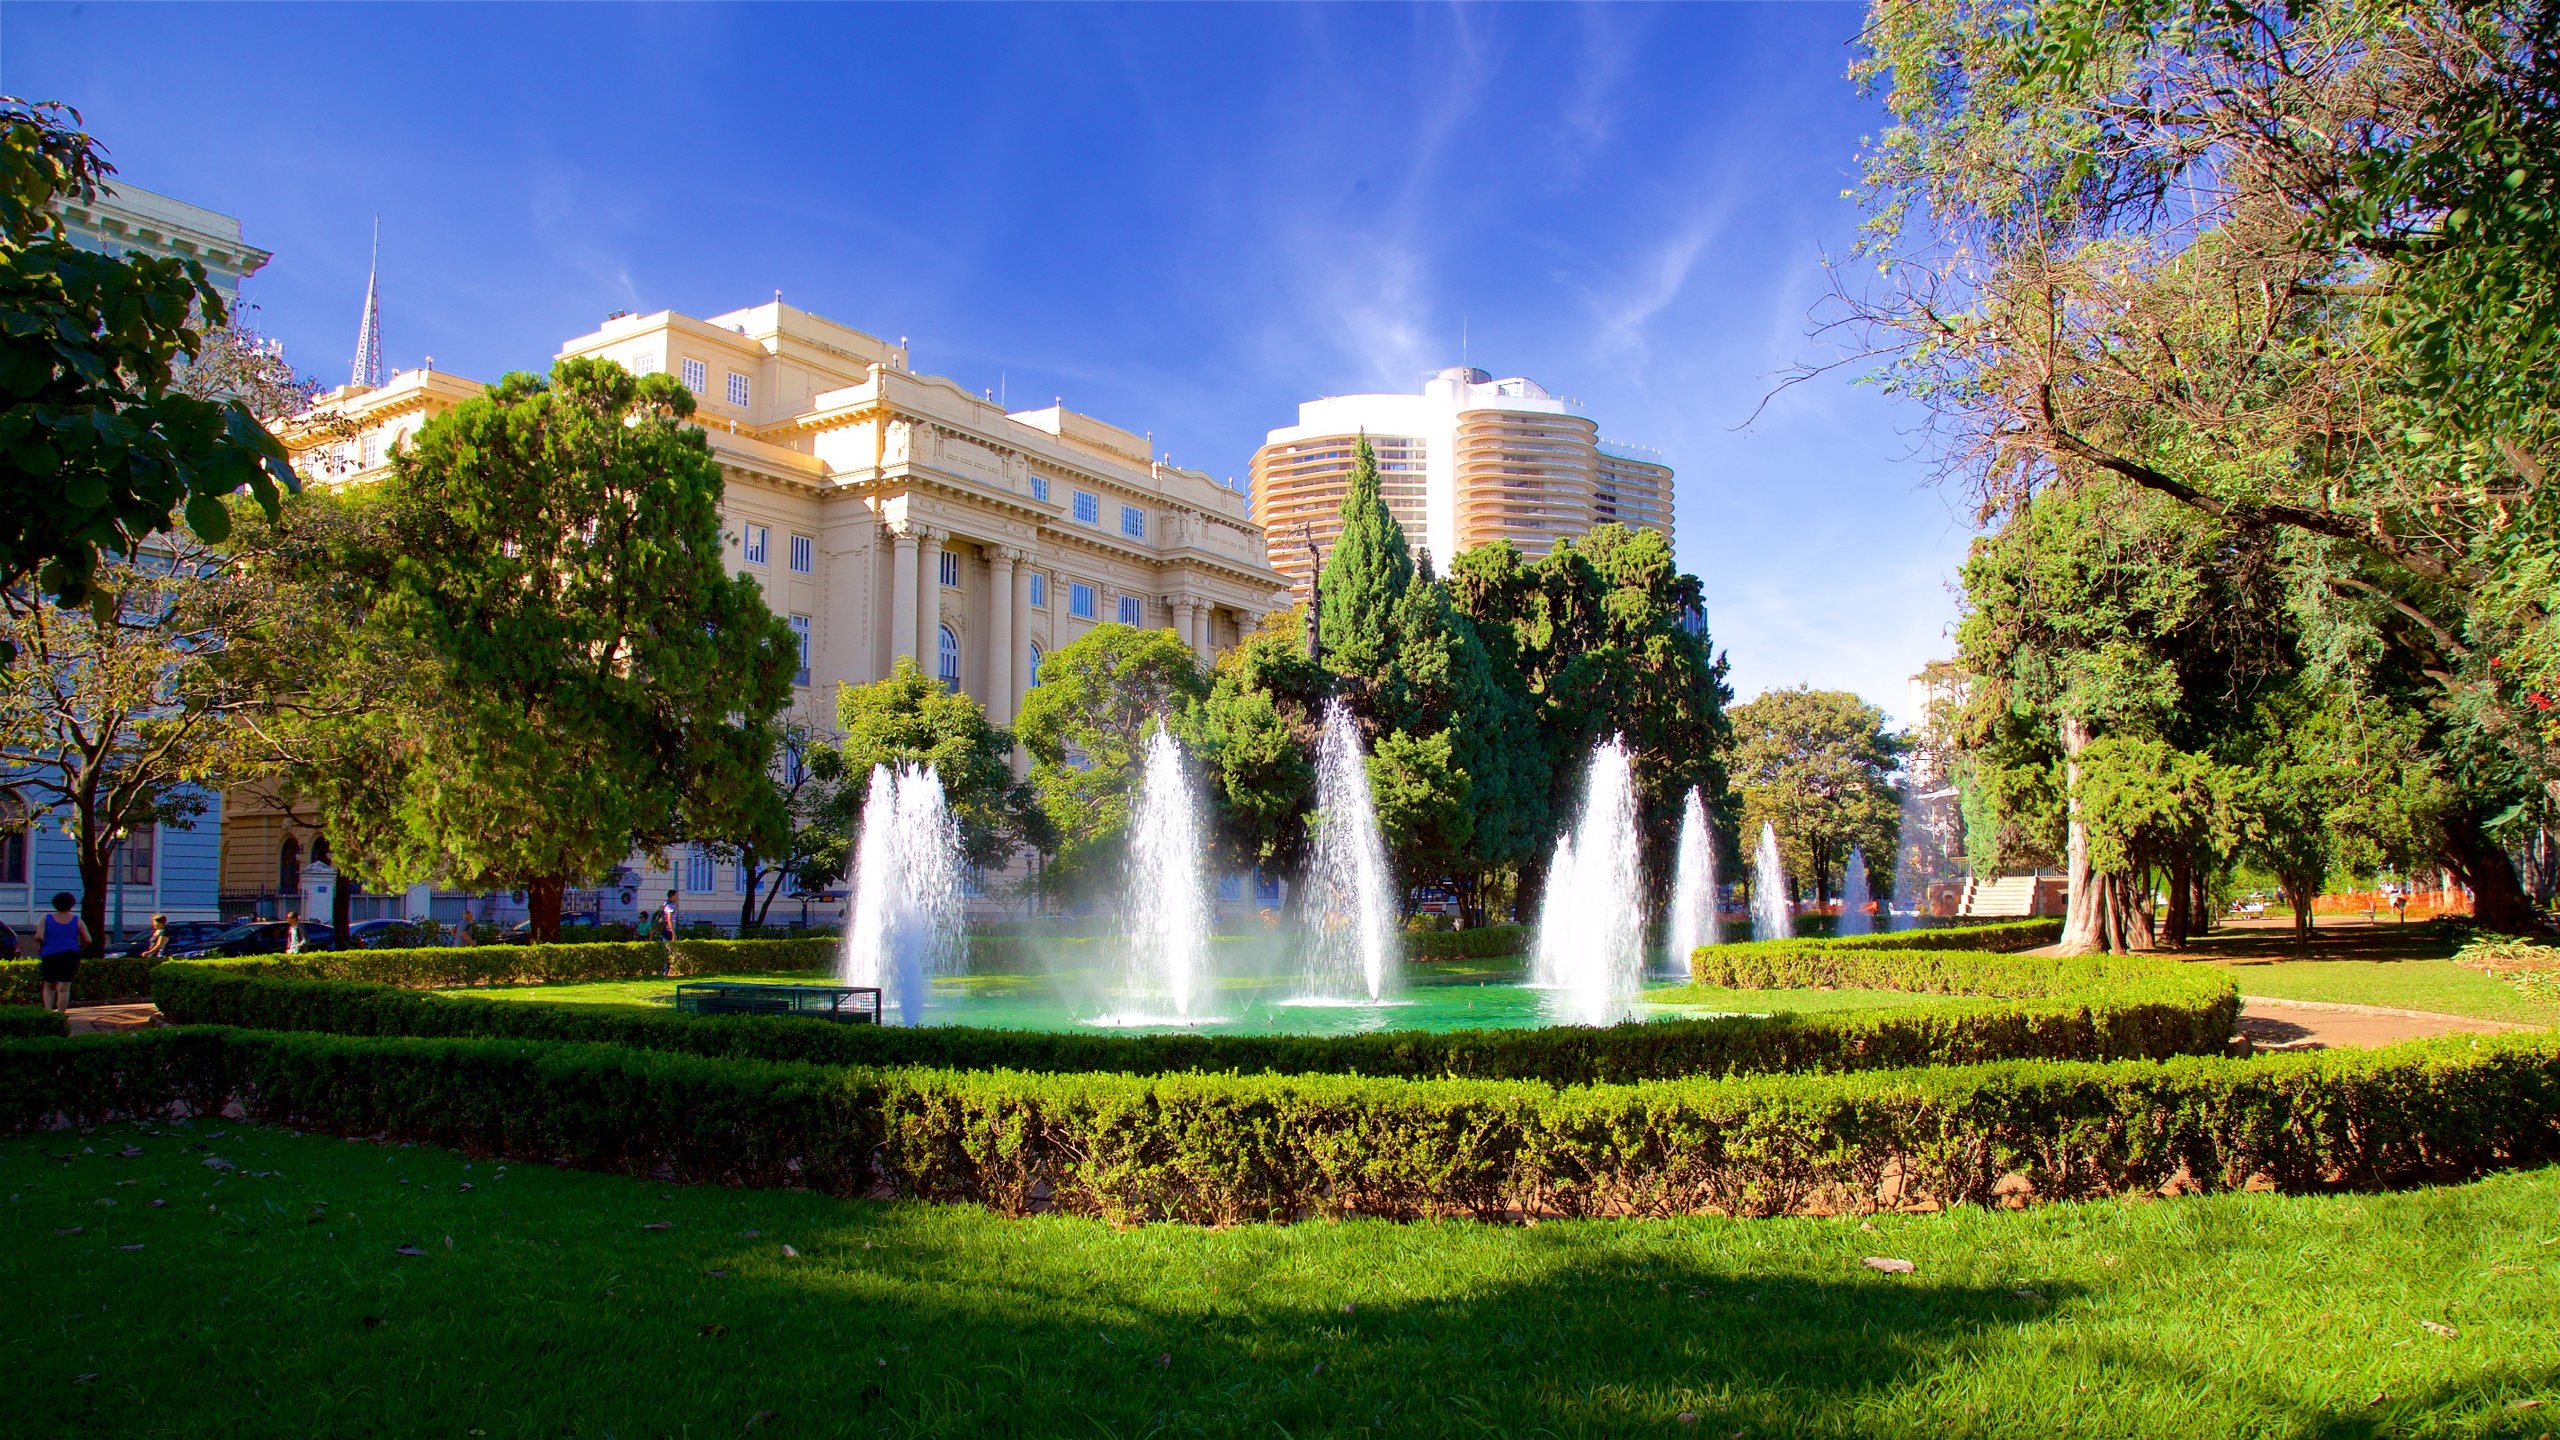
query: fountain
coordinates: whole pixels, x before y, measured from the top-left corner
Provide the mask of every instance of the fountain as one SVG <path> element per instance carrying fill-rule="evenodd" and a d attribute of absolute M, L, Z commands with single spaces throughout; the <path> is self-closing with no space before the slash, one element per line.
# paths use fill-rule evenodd
<path fill-rule="evenodd" d="M 1751 889 L 1751 908 L 1754 940 L 1791 938 L 1793 934 L 1793 914 L 1784 866 L 1772 825 L 1765 822 L 1755 853 Z"/>
<path fill-rule="evenodd" d="M 958 882 L 958 834 L 938 775 L 931 766 L 873 767 L 856 852 L 854 897 L 839 968 L 844 983 L 881 989 L 884 1018 L 893 1006 L 902 1024 L 920 1024 L 932 976 L 957 969 L 962 918 Z"/>
<path fill-rule="evenodd" d="M 1192 1022 L 1206 982 L 1211 910 L 1203 870 L 1205 837 L 1182 748 L 1159 720 L 1147 742 L 1141 792 L 1130 822 L 1126 881 L 1121 912 L 1126 931 L 1119 1011 L 1100 1023 L 1120 1025 L 1165 1023 L 1165 1006 L 1175 1024 Z"/>
<path fill-rule="evenodd" d="M 1699 789 L 1693 787 L 1687 792 L 1678 844 L 1674 886 L 1668 930 L 1670 968 L 1677 975 L 1688 976 L 1695 948 L 1720 943 L 1715 845 Z"/>
<path fill-rule="evenodd" d="M 1587 773 L 1583 806 L 1573 831 L 1558 838 L 1540 912 L 1532 984 L 1552 992 L 1553 1009 L 1568 1024 L 1609 1025 L 1639 1015 L 1644 953 L 1644 920 L 1631 759 L 1621 737 L 1595 747 Z"/>
<path fill-rule="evenodd" d="M 1306 938 L 1305 1003 L 1380 1003 L 1386 999 L 1395 959 L 1396 906 L 1355 724 L 1346 705 L 1338 698 L 1327 703 L 1317 757 L 1317 798 L 1303 915 Z"/>
<path fill-rule="evenodd" d="M 1835 933 L 1844 937 L 1870 934 L 1873 929 L 1873 918 L 1868 911 L 1870 885 L 1862 848 L 1852 846 L 1844 870 L 1840 912 Z"/>

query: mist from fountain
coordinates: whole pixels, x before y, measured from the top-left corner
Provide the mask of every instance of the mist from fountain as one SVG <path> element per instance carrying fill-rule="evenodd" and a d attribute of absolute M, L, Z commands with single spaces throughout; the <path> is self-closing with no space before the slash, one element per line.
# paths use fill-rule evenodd
<path fill-rule="evenodd" d="M 1396 903 L 1355 722 L 1342 699 L 1327 703 L 1317 756 L 1317 804 L 1302 912 L 1305 937 L 1305 1000 L 1313 1003 L 1382 1002 L 1388 998 L 1396 957 Z"/>
<path fill-rule="evenodd" d="M 1206 997 L 1208 944 L 1212 917 L 1204 866 L 1206 839 L 1183 748 L 1159 721 L 1147 742 L 1141 792 L 1130 823 L 1129 846 L 1121 912 L 1126 932 L 1118 1011 L 1104 1023 L 1155 1023 L 1192 1021 Z"/>
<path fill-rule="evenodd" d="M 1583 805 L 1574 830 L 1558 839 L 1541 906 L 1532 983 L 1552 992 L 1553 1009 L 1564 1023 L 1607 1026 L 1640 1014 L 1644 955 L 1644 921 L 1635 796 L 1630 757 L 1621 737 L 1596 746 L 1587 769 Z"/>
<path fill-rule="evenodd" d="M 1900 787 L 1900 816 L 1895 873 L 1886 915 L 1886 930 L 1899 930 L 1917 927 L 1924 896 L 1920 876 L 1924 867 L 1920 862 L 1926 840 L 1917 788 L 1907 777 Z"/>
<path fill-rule="evenodd" d="M 1754 940 L 1791 938 L 1794 932 L 1792 903 L 1788 894 L 1786 873 L 1773 826 L 1765 822 L 1755 852 L 1750 896 Z"/>
<path fill-rule="evenodd" d="M 1844 869 L 1841 906 L 1835 934 L 1844 937 L 1870 934 L 1874 928 L 1873 917 L 1867 909 L 1870 902 L 1870 884 L 1862 848 L 1853 845 Z"/>
<path fill-rule="evenodd" d="M 921 1023 L 933 976 L 957 971 L 962 950 L 958 831 L 937 772 L 931 766 L 873 767 L 856 848 L 854 894 L 839 965 L 842 983 L 881 989 L 884 1021 L 893 1014 L 907 1026 Z"/>
<path fill-rule="evenodd" d="M 1694 951 L 1700 946 L 1721 943 L 1715 845 L 1700 791 L 1694 786 L 1687 792 L 1678 843 L 1671 912 L 1668 918 L 1669 966 L 1677 975 L 1691 974 Z"/>

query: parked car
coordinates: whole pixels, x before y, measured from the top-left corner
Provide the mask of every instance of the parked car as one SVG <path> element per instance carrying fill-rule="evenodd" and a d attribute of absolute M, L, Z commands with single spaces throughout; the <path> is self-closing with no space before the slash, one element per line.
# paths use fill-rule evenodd
<path fill-rule="evenodd" d="M 599 923 L 599 917 L 591 913 L 562 914 L 560 921 L 563 942 L 575 943 L 582 938 L 572 933 L 581 929 L 592 931 Z M 503 943 L 514 944 L 526 944 L 531 942 L 532 922 L 528 919 L 511 926 L 504 934 Z"/>
<path fill-rule="evenodd" d="M 19 952 L 19 940 L 15 931 L 4 922 L 0 922 L 0 959 L 15 959 Z"/>
<path fill-rule="evenodd" d="M 421 923 L 407 920 L 385 918 L 359 922 L 351 926 L 348 933 L 348 945 L 353 948 L 409 948 L 420 944 Z M 428 944 L 443 944 L 440 930 L 437 938 L 422 942 Z"/>
<path fill-rule="evenodd" d="M 173 957 L 206 944 L 237 927 L 235 922 L 213 921 L 171 922 L 167 929 L 169 941 L 165 955 Z M 126 957 L 139 955 L 150 939 L 150 933 L 146 928 L 128 941 L 107 948 L 103 953 L 109 956 Z"/>
<path fill-rule="evenodd" d="M 284 921 L 255 921 L 234 927 L 208 940 L 181 950 L 173 948 L 173 958 L 198 958 L 212 956 L 238 956 L 283 953 L 286 947 L 288 926 Z M 335 932 L 328 924 L 307 922 L 303 926 L 305 951 L 330 949 Z"/>

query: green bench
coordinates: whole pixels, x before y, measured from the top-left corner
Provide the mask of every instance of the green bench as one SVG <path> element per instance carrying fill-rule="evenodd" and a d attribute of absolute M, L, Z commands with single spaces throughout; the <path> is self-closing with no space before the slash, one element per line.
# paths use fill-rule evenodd
<path fill-rule="evenodd" d="M 848 1023 L 881 1023 L 882 991 L 875 987 L 805 984 L 782 984 L 724 981 L 683 982 L 676 988 L 675 1005 L 681 1011 L 698 1014 L 749 1014 L 802 1016 Z"/>

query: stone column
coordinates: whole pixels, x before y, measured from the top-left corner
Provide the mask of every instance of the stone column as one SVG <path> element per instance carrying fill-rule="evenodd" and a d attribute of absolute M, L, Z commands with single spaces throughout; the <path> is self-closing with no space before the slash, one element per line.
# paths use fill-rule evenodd
<path fill-rule="evenodd" d="M 919 554 L 914 588 L 916 611 L 913 633 L 916 657 L 928 678 L 939 679 L 938 642 L 940 623 L 940 570 L 943 548 L 941 532 L 925 527 L 916 527 Z"/>
<path fill-rule="evenodd" d="M 893 552 L 890 592 L 890 660 L 892 669 L 898 658 L 916 659 L 918 585 L 917 580 L 919 543 L 915 526 L 893 528 L 890 532 Z"/>
<path fill-rule="evenodd" d="M 1014 666 L 1011 655 L 1016 646 L 1014 589 L 1018 551 L 1006 546 L 990 550 L 991 588 L 987 609 L 988 620 L 987 689 L 984 705 L 989 723 L 1000 726 L 1009 724 L 1012 717 Z"/>
<path fill-rule="evenodd" d="M 1213 605 L 1202 600 L 1194 608 L 1192 624 L 1196 627 L 1190 639 L 1196 654 L 1205 666 L 1213 661 L 1212 631 Z"/>

